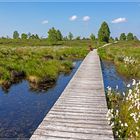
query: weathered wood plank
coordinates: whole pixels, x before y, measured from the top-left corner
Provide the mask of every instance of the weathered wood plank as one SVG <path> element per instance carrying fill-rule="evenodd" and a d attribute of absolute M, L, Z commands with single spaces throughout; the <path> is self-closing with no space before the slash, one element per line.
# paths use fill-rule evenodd
<path fill-rule="evenodd" d="M 90 52 L 84 60 L 74 76 L 73 77 L 55 104 L 31 137 L 31 140 L 68 140 L 66 139 L 73 140 L 108 140 L 113 139 L 113 135 L 111 127 L 108 124 L 106 116 L 107 110 L 107 106 L 103 82 L 100 60 L 96 50 Z"/>
<path fill-rule="evenodd" d="M 78 132 L 74 131 L 76 132 L 59 131 L 56 131 L 47 129 L 47 131 L 42 129 L 38 129 L 35 134 L 40 135 L 52 136 L 59 137 L 65 137 L 66 139 L 73 138 L 77 138 L 83 140 L 91 139 L 95 137 L 96 136 L 97 137 L 98 135 L 98 138 L 106 138 L 111 139 L 112 137 L 110 134 L 110 133 L 103 134 L 99 133 L 98 134 L 86 133 L 80 132 L 82 133 Z"/>
<path fill-rule="evenodd" d="M 111 134 L 110 130 L 107 130 L 103 129 L 97 130 L 96 128 L 92 129 L 94 128 L 85 128 L 87 129 L 83 128 L 79 128 L 73 127 L 63 126 L 49 125 L 45 126 L 47 125 L 43 125 L 41 129 L 42 130 L 44 130 L 45 132 L 46 129 L 56 131 L 61 131 L 68 132 L 72 133 L 70 132 L 74 133 L 72 132 L 83 133 L 90 134 L 94 134 L 98 135 L 96 134 L 102 135 L 106 135 Z"/>
<path fill-rule="evenodd" d="M 70 122 L 72 123 L 62 122 L 55 122 L 55 126 L 65 126 L 72 127 L 76 128 L 74 127 L 79 128 L 85 128 L 83 129 L 89 128 L 93 129 L 94 128 L 98 130 L 99 129 L 107 130 L 105 129 L 110 130 L 110 126 L 109 125 L 105 125 L 91 124 L 87 123 L 89 124 L 83 123 L 85 124 L 81 123 L 79 123 L 75 122 L 77 123 L 74 123 Z M 42 126 L 53 125 L 54 125 L 53 122 L 49 121 L 49 122 L 44 120 L 42 123 Z"/>

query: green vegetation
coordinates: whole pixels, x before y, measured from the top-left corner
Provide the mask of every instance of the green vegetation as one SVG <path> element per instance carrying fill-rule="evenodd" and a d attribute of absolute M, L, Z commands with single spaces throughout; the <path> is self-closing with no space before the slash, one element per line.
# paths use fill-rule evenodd
<path fill-rule="evenodd" d="M 73 34 L 70 32 L 69 31 L 68 39 L 71 40 L 73 39 Z"/>
<path fill-rule="evenodd" d="M 105 22 L 103 22 L 98 32 L 98 38 L 99 42 L 104 42 L 108 43 L 109 42 L 110 34 L 110 30 L 108 24 Z"/>
<path fill-rule="evenodd" d="M 101 58 L 107 60 L 114 62 L 114 63 L 116 66 L 117 71 L 121 74 L 125 75 L 125 76 L 133 78 L 140 78 L 140 46 L 140 42 L 138 41 L 122 41 L 124 42 L 113 43 L 112 45 L 102 48 L 101 47 L 98 51 Z"/>
<path fill-rule="evenodd" d="M 19 35 L 18 31 L 14 31 L 13 35 L 13 39 L 19 39 Z"/>
<path fill-rule="evenodd" d="M 24 33 L 21 34 L 21 39 L 27 39 L 28 37 L 28 35 Z"/>
<path fill-rule="evenodd" d="M 84 58 L 88 52 L 86 47 L 35 47 L 0 47 L 0 83 L 4 88 L 8 88 L 11 84 L 19 80 L 24 78 L 28 80 L 32 84 L 32 88 L 33 87 L 41 88 L 48 87 L 49 83 L 54 83 L 57 77 L 60 72 L 65 72 L 65 73 L 69 72 L 72 68 L 72 60 Z"/>
<path fill-rule="evenodd" d="M 9 87 L 13 83 L 17 81 L 17 79 L 23 78 L 28 79 L 32 87 L 48 87 L 45 83 L 54 83 L 57 77 L 60 72 L 69 72 L 72 67 L 72 60 L 81 58 L 85 57 L 89 50 L 92 50 L 92 48 L 98 48 L 103 45 L 109 42 L 113 43 L 116 39 L 117 42 L 119 39 L 117 38 L 110 37 L 110 30 L 108 24 L 105 22 L 103 22 L 99 30 L 97 40 L 93 33 L 87 38 L 82 37 L 82 40 L 80 36 L 75 37 L 70 31 L 68 36 L 63 37 L 61 31 L 52 27 L 48 32 L 48 38 L 40 38 L 37 34 L 25 33 L 19 34 L 18 31 L 14 31 L 13 38 L 5 37 L 0 38 L 0 84 L 4 87 Z M 137 57 L 140 51 L 139 48 L 132 49 L 132 45 L 130 48 L 129 46 L 132 42 L 132 40 L 138 40 L 137 37 L 130 33 L 129 32 L 127 36 L 122 32 L 120 39 L 124 41 L 124 40 L 131 41 L 129 45 L 126 41 L 115 44 L 114 43 L 112 48 L 112 46 L 100 49 L 99 48 L 100 55 L 103 59 L 112 60 L 118 67 L 118 71 L 124 74 L 131 76 L 136 76 L 140 77 L 140 72 L 138 71 L 139 67 L 139 57 Z M 126 50 L 126 44 L 127 46 L 127 52 Z M 123 48 L 122 45 L 125 45 Z M 136 60 L 135 58 L 136 55 Z"/>
<path fill-rule="evenodd" d="M 129 34 L 128 32 L 127 36 L 125 33 L 121 33 L 120 37 L 120 41 L 132 41 L 133 40 L 138 41 L 138 38 L 137 37 L 133 35 L 134 34 L 130 32 Z"/>
<path fill-rule="evenodd" d="M 134 139 L 138 140 L 140 137 L 140 95 L 139 97 L 140 89 L 140 81 L 136 83 L 136 79 L 135 81 L 134 78 L 139 79 L 140 77 L 140 42 L 137 37 L 132 34 L 133 33 L 127 33 L 129 34 L 122 33 L 119 39 L 115 38 L 116 43 L 112 37 L 109 38 L 109 42 L 113 43 L 112 44 L 98 49 L 98 52 L 101 58 L 102 59 L 106 60 L 111 61 L 115 64 L 117 71 L 124 76 L 131 78 L 133 78 L 133 82 L 131 86 L 131 84 L 127 85 L 127 90 L 125 94 L 123 91 L 123 95 L 117 91 L 113 91 L 110 86 L 109 88 L 108 86 L 107 97 L 107 102 L 109 110 L 108 111 L 107 116 L 109 123 L 110 124 L 112 128 L 114 133 L 115 139 Z M 103 27 L 101 27 L 98 36 L 100 35 L 102 37 L 98 37 L 99 41 L 103 41 L 108 42 L 108 40 L 103 37 L 105 31 L 103 31 Z M 108 34 L 109 36 L 109 31 Z"/>
<path fill-rule="evenodd" d="M 120 40 L 122 41 L 126 40 L 126 36 L 125 33 L 122 33 L 120 36 Z"/>
<path fill-rule="evenodd" d="M 134 40 L 134 37 L 132 33 L 128 33 L 127 38 L 128 41 L 130 41 Z"/>
<path fill-rule="evenodd" d="M 116 139 L 133 139 L 137 140 L 140 139 L 140 98 L 139 94 L 140 88 L 140 82 L 136 82 L 134 79 L 132 85 L 132 89 L 131 90 L 130 85 L 127 86 L 128 88 L 126 93 L 122 93 L 124 94 L 122 95 L 116 91 L 112 91 L 110 87 L 108 87 L 107 97 L 108 105 L 109 109 L 107 115 L 109 123 L 111 126 L 113 130 Z"/>
<path fill-rule="evenodd" d="M 7 38 L 9 39 L 5 38 L 1 38 L 0 41 L 0 48 L 2 46 L 3 47 L 7 46 L 12 47 L 16 47 L 31 46 L 49 46 L 49 43 L 47 39 L 32 39 L 31 37 L 33 37 L 32 35 L 30 38 L 31 39 L 13 39 Z"/>
<path fill-rule="evenodd" d="M 90 39 L 93 41 L 97 40 L 96 39 L 95 35 L 93 33 L 90 35 Z"/>
<path fill-rule="evenodd" d="M 62 41 L 63 37 L 60 31 L 55 29 L 54 27 L 52 28 L 48 31 L 48 40 L 50 45 L 58 44 L 57 43 L 58 41 Z"/>

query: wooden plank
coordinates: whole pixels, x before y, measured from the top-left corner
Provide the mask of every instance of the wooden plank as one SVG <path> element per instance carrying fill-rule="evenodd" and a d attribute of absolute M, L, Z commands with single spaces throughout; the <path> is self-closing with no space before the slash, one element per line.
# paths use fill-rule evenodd
<path fill-rule="evenodd" d="M 90 133 L 78 132 L 74 131 L 76 132 L 61 131 L 59 131 L 55 130 L 57 131 L 47 129 L 47 131 L 42 129 L 38 129 L 35 134 L 40 135 L 52 136 L 59 137 L 65 137 L 67 139 L 72 138 L 76 139 L 77 138 L 82 140 L 93 139 L 96 135 L 96 138 L 108 138 L 108 139 L 112 138 L 110 134 L 111 133 L 102 134 L 100 133 L 96 134 L 92 133 L 94 134 Z"/>
<path fill-rule="evenodd" d="M 73 140 L 98 140 L 96 139 L 103 140 L 101 139 L 106 140 L 114 139 L 111 127 L 108 124 L 106 116 L 107 110 L 107 106 L 103 82 L 100 60 L 96 50 L 95 50 L 91 52 L 90 52 L 84 60 L 75 74 L 55 104 L 46 116 L 34 133 L 31 138 L 31 140 L 68 140 L 66 139 Z"/>

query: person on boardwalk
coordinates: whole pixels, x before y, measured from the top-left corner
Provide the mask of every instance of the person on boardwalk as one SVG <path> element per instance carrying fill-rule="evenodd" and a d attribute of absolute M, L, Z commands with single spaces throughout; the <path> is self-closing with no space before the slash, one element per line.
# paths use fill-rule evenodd
<path fill-rule="evenodd" d="M 89 47 L 89 51 L 93 51 L 93 49 L 92 45 L 87 46 Z"/>

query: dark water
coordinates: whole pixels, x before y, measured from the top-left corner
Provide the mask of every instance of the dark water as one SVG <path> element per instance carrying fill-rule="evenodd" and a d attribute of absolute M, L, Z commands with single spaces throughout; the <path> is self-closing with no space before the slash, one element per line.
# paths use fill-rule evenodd
<path fill-rule="evenodd" d="M 25 138 L 29 138 L 40 123 L 46 114 L 54 104 L 74 74 L 81 63 L 81 61 L 77 61 L 75 67 L 69 75 L 67 75 L 61 74 L 58 78 L 56 85 L 52 88 L 45 92 L 39 92 L 31 91 L 29 85 L 27 81 L 22 81 L 21 83 L 12 86 L 8 93 L 5 93 L 0 87 L 0 138 Z"/>
<path fill-rule="evenodd" d="M 29 85 L 27 81 L 22 81 L 21 83 L 12 86 L 8 93 L 5 93 L 0 87 L 0 138 L 29 138 L 40 123 L 44 117 L 54 104 L 74 74 L 81 63 L 81 61 L 77 61 L 75 67 L 69 75 L 66 75 L 62 74 L 59 76 L 55 86 L 47 91 L 43 92 L 31 91 Z M 115 90 L 117 85 L 120 92 L 122 92 L 126 90 L 126 85 L 131 82 L 117 73 L 115 67 L 112 63 L 104 61 L 102 61 L 101 66 L 102 64 L 102 68 L 104 83 L 105 88 L 106 90 L 109 85 L 113 89 Z"/>
<path fill-rule="evenodd" d="M 131 83 L 133 81 L 129 79 L 128 79 L 125 77 L 124 77 L 117 73 L 116 69 L 113 63 L 105 61 L 103 61 L 101 62 L 103 77 L 105 90 L 107 90 L 108 85 L 110 87 L 114 90 L 116 90 L 116 86 L 118 86 L 118 90 L 117 91 L 121 92 L 119 93 L 125 92 L 127 88 L 127 84 Z"/>

